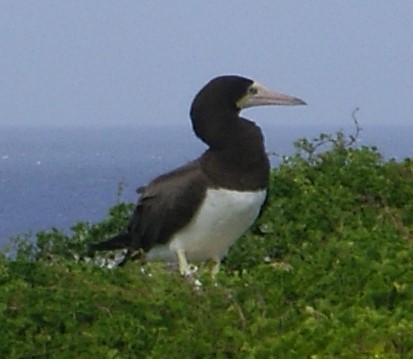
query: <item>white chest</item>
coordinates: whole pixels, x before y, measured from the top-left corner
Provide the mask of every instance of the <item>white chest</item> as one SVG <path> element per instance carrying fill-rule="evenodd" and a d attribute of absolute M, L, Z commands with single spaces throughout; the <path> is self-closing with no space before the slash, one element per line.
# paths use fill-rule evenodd
<path fill-rule="evenodd" d="M 188 225 L 176 233 L 166 245 L 153 248 L 148 254 L 148 260 L 176 260 L 176 250 L 183 250 L 189 260 L 200 260 L 215 259 L 219 260 L 225 255 L 232 244 L 254 223 L 265 200 L 266 194 L 266 190 L 251 192 L 244 192 L 222 189 L 208 189 L 204 202 Z"/>

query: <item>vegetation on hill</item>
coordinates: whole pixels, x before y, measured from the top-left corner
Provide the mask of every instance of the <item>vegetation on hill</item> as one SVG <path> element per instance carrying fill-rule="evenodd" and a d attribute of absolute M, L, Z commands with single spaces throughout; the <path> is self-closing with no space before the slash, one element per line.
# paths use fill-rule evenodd
<path fill-rule="evenodd" d="M 70 237 L 55 229 L 38 234 L 35 243 L 23 237 L 17 238 L 14 256 L 4 253 L 0 257 L 0 351 L 2 358 L 283 358 L 413 358 L 413 160 L 384 161 L 376 148 L 354 148 L 354 139 L 339 133 L 335 135 L 322 134 L 318 139 L 296 141 L 297 153 L 287 158 L 272 172 L 269 206 L 256 224 L 231 250 L 215 282 L 210 277 L 209 264 L 202 264 L 196 274 L 202 285 L 195 286 L 161 263 L 142 264 L 138 261 L 129 262 L 123 267 L 108 268 L 104 258 L 90 260 L 84 257 L 86 243 L 103 239 L 122 229 L 132 208 L 131 204 L 120 204 L 111 209 L 107 219 L 97 224 L 76 223 Z"/>

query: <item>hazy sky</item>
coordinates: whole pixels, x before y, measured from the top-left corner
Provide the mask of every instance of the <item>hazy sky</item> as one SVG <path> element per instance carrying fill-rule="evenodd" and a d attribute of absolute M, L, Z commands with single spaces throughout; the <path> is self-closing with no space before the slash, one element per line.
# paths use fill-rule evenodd
<path fill-rule="evenodd" d="M 413 1 L 365 0 L 331 1 L 327 0 L 245 1 L 102 1 L 29 1 L 5 0 L 0 2 L 0 124 L 31 125 L 122 125 L 152 123 L 187 123 L 190 103 L 195 93 L 212 77 L 222 74 L 241 74 L 254 79 L 276 90 L 303 98 L 309 105 L 301 108 L 259 109 L 248 110 L 247 117 L 276 119 L 281 123 L 297 123 L 340 124 L 348 122 L 353 108 L 360 106 L 359 118 L 364 125 L 388 123 L 410 123 L 413 119 Z"/>

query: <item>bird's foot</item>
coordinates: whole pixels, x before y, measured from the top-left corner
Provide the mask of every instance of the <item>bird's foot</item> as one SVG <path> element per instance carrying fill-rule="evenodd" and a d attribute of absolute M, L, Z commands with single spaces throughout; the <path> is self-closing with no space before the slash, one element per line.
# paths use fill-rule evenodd
<path fill-rule="evenodd" d="M 176 253 L 178 260 L 179 267 L 179 271 L 182 276 L 188 276 L 192 274 L 192 272 L 189 264 L 188 263 L 185 253 L 185 251 L 181 250 L 177 250 Z"/>
<path fill-rule="evenodd" d="M 196 276 L 196 275 L 198 271 L 198 267 L 192 264 L 188 264 L 185 253 L 183 250 L 178 250 L 176 253 L 177 255 L 179 267 L 179 271 L 181 275 L 185 278 L 185 280 L 191 284 L 195 290 L 199 290 L 201 288 L 202 284 Z"/>
<path fill-rule="evenodd" d="M 198 267 L 192 264 L 189 264 L 184 270 L 182 273 L 181 271 L 181 275 L 186 276 L 191 276 L 195 275 L 198 271 Z"/>

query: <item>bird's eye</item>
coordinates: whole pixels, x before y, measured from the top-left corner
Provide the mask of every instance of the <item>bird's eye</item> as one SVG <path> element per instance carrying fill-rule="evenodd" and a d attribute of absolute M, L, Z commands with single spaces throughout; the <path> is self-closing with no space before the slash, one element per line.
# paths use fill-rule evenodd
<path fill-rule="evenodd" d="M 250 87 L 248 90 L 248 92 L 250 95 L 254 95 L 257 94 L 258 91 L 256 87 Z"/>

